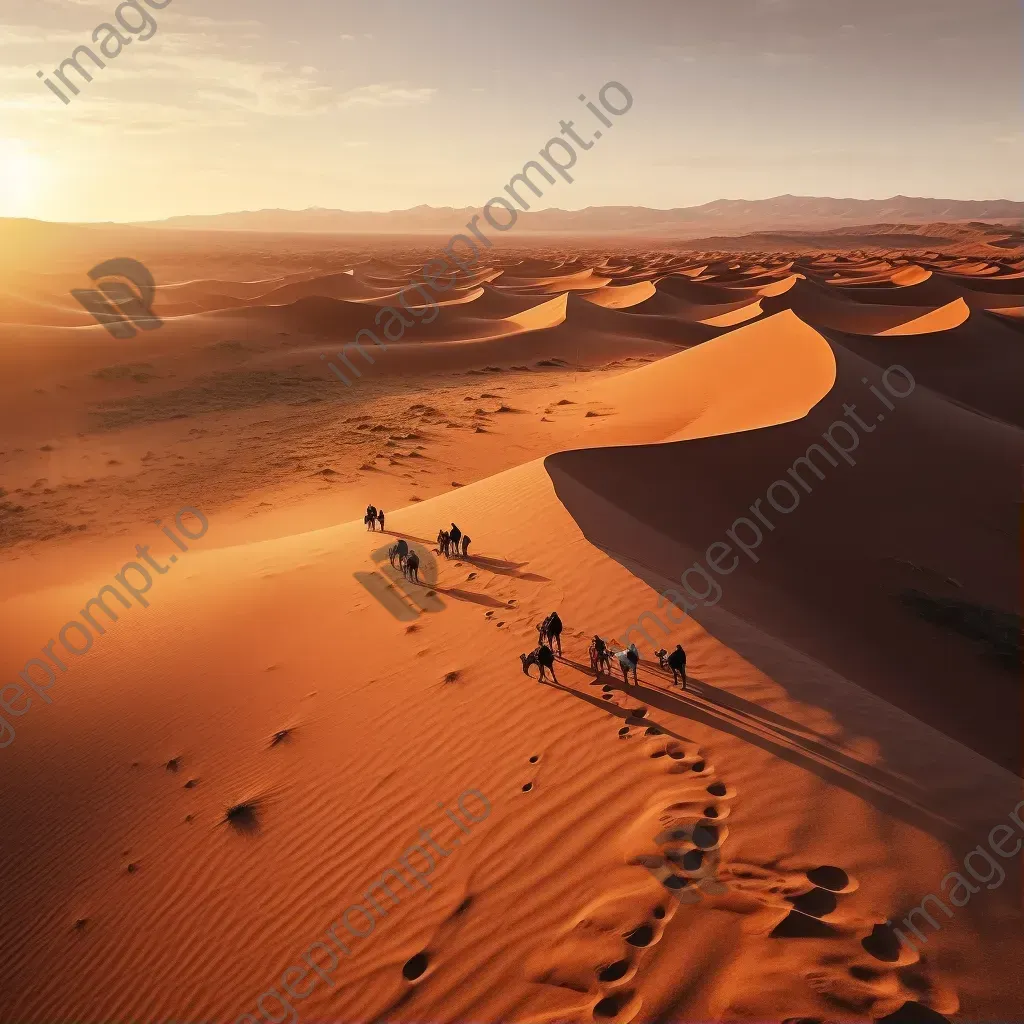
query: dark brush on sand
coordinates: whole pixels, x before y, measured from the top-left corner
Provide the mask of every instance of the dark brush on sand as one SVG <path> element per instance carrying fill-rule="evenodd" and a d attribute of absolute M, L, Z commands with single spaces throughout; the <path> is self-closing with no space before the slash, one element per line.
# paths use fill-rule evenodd
<path fill-rule="evenodd" d="M 312 994 L 318 983 L 309 975 L 314 972 L 330 989 L 337 985 L 333 975 L 339 966 L 338 951 L 346 958 L 353 955 L 349 945 L 356 938 L 366 938 L 374 931 L 377 921 L 388 916 L 388 910 L 399 904 L 402 897 L 391 887 L 395 882 L 414 892 L 412 882 L 401 876 L 401 871 L 388 867 L 361 894 L 372 910 L 357 901 L 347 907 L 336 921 L 326 928 L 323 935 L 332 945 L 318 939 L 301 955 L 306 967 L 295 965 L 286 968 L 280 979 L 284 996 L 273 986 L 257 998 L 255 1013 L 245 1011 L 234 1020 L 235 1024 L 298 1024 L 298 1013 L 286 996 L 300 1001 Z M 421 828 L 416 837 L 422 841 L 407 847 L 397 862 L 420 887 L 429 890 L 432 886 L 426 877 L 434 872 L 435 858 L 428 846 L 443 858 L 450 856 L 463 841 L 458 835 L 451 839 L 452 849 L 447 849 L 434 838 L 430 828 Z M 490 814 L 491 804 L 479 789 L 467 789 L 456 798 L 461 816 L 441 803 L 437 805 L 464 836 L 470 834 L 470 825 L 484 821 Z M 420 952 L 411 957 L 402 968 L 403 977 L 411 981 L 422 975 L 429 964 L 428 954 Z M 468 794 L 482 801 L 482 814 L 477 818 L 463 803 Z M 424 861 L 424 871 L 412 864 L 409 858 L 414 851 Z M 276 1005 L 268 1009 L 264 1004 L 270 998 Z M 380 900 L 391 899 L 389 907 L 382 906 Z M 349 917 L 355 913 L 359 915 L 354 922 Z"/>

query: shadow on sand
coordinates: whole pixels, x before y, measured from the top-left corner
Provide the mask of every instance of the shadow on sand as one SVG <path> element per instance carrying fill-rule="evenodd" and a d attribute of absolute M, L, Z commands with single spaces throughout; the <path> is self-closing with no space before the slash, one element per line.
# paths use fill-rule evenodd
<path fill-rule="evenodd" d="M 624 684 L 620 675 L 600 674 L 595 680 L 590 666 L 567 658 L 559 658 L 557 667 L 579 670 L 590 677 L 590 685 L 603 684 L 639 702 L 636 708 L 628 709 L 571 686 L 562 681 L 544 680 L 544 684 L 581 700 L 613 716 L 638 724 L 655 725 L 663 734 L 687 742 L 695 741 L 649 716 L 652 708 L 700 723 L 742 739 L 861 798 L 878 809 L 957 847 L 973 840 L 970 833 L 921 801 L 928 795 L 911 782 L 857 760 L 799 724 L 743 700 L 693 676 L 688 676 L 688 690 L 672 685 L 670 671 L 665 679 Z M 661 670 L 641 663 L 640 675 Z M 646 715 L 637 717 L 634 712 L 646 707 Z"/>

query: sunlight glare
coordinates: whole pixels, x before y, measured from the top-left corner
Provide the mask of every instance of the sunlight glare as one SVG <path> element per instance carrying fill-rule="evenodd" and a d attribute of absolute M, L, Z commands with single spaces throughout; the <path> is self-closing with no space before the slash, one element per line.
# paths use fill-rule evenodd
<path fill-rule="evenodd" d="M 41 191 L 42 181 L 46 168 L 45 161 L 18 139 L 0 138 L 0 216 L 16 217 L 28 215 Z"/>

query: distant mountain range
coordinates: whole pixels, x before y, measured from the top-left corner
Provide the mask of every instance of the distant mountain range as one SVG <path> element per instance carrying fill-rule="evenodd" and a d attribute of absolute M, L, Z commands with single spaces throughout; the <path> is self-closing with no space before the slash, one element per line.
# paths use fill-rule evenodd
<path fill-rule="evenodd" d="M 682 239 L 772 231 L 822 231 L 878 223 L 906 225 L 939 223 L 995 222 L 1018 228 L 1024 220 L 1024 202 L 1005 200 L 949 200 L 898 196 L 880 200 L 842 199 L 786 195 L 764 200 L 718 200 L 699 206 L 663 210 L 629 206 L 590 207 L 577 211 L 550 209 L 520 213 L 515 226 L 502 237 L 512 241 L 517 234 L 616 236 Z M 277 233 L 386 234 L 450 234 L 461 230 L 479 208 L 439 208 L 423 205 L 406 210 L 383 212 L 360 212 L 315 208 L 298 211 L 275 209 L 195 216 L 181 216 L 144 224 L 149 227 Z M 490 238 L 499 234 L 481 225 Z"/>

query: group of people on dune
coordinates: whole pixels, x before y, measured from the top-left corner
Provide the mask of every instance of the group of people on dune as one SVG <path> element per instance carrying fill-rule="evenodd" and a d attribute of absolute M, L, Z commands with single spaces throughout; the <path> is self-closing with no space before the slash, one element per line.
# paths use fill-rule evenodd
<path fill-rule="evenodd" d="M 440 529 L 437 538 L 437 552 L 447 557 L 460 557 L 460 542 L 461 540 L 461 557 L 468 557 L 468 549 L 472 539 L 460 530 L 453 521 L 450 530 Z"/>
<path fill-rule="evenodd" d="M 538 646 L 529 654 L 520 654 L 524 674 L 529 675 L 529 669 L 533 664 L 539 667 L 539 681 L 546 681 L 545 673 L 550 670 L 552 681 L 558 682 L 554 667 L 556 647 L 558 658 L 562 657 L 561 635 L 563 630 L 563 624 L 557 612 L 553 611 L 536 627 L 538 634 Z M 613 659 L 617 661 L 623 677 L 623 683 L 628 684 L 629 675 L 632 671 L 634 686 L 637 682 L 637 667 L 640 661 L 639 651 L 634 643 L 622 651 L 612 651 L 604 639 L 595 634 L 589 648 L 590 665 L 599 679 L 601 671 L 610 672 Z M 681 645 L 677 644 L 675 650 L 669 654 L 664 648 L 655 652 L 661 669 L 671 668 L 673 686 L 680 682 L 686 690 L 686 655 Z"/>
<path fill-rule="evenodd" d="M 552 611 L 536 628 L 538 633 L 538 645 L 530 654 L 520 654 L 524 674 L 529 675 L 529 667 L 538 665 L 540 681 L 546 681 L 545 673 L 549 671 L 554 682 L 558 682 L 555 672 L 555 651 L 562 658 L 561 636 L 564 624 L 556 611 Z M 610 672 L 613 659 L 617 661 L 623 677 L 623 683 L 628 684 L 630 672 L 635 686 L 640 655 L 635 643 L 620 651 L 612 651 L 604 639 L 595 634 L 589 648 L 590 667 L 599 678 L 602 671 Z M 471 539 L 452 521 L 450 530 L 440 529 L 437 538 L 437 552 L 447 558 L 458 557 L 467 557 Z M 388 551 L 391 566 L 399 565 L 404 576 L 418 583 L 419 558 L 404 539 L 400 539 Z M 677 645 L 674 651 L 669 653 L 664 649 L 655 652 L 661 669 L 671 668 L 674 686 L 680 681 L 686 690 L 686 655 L 681 645 Z M 384 530 L 385 512 L 369 504 L 363 521 L 370 530 Z"/>
<path fill-rule="evenodd" d="M 461 557 L 467 557 L 471 538 L 462 532 L 453 521 L 450 530 L 440 530 L 437 539 L 437 553 L 442 554 L 446 557 L 459 557 L 461 544 Z M 418 583 L 419 556 L 409 546 L 406 540 L 400 539 L 388 551 L 389 559 L 392 566 L 399 565 L 404 576 Z M 383 533 L 385 524 L 385 513 L 371 504 L 367 506 L 364 522 L 369 530 L 374 531 L 379 527 Z"/>

